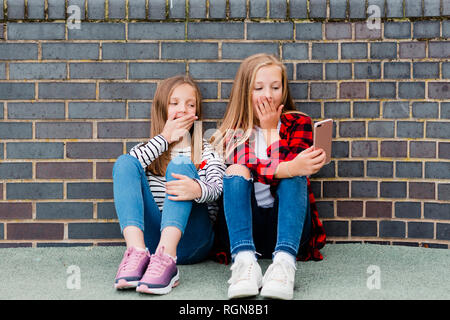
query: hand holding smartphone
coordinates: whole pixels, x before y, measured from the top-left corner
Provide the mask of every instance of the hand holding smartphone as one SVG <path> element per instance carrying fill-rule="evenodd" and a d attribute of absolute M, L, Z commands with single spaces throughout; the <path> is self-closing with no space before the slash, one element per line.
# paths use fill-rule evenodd
<path fill-rule="evenodd" d="M 319 148 L 323 149 L 326 154 L 326 159 L 325 164 L 330 163 L 331 159 L 332 143 L 333 119 L 327 119 L 322 121 L 321 121 L 314 124 L 313 139 L 313 145 L 315 149 Z"/>

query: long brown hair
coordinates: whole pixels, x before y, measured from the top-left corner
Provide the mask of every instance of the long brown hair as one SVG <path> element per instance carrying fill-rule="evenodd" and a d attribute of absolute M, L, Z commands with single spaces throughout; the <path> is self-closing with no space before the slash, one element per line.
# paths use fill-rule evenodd
<path fill-rule="evenodd" d="M 198 169 L 201 159 L 203 141 L 202 134 L 202 124 L 201 120 L 202 100 L 200 91 L 195 81 L 189 75 L 179 75 L 165 79 L 159 83 L 154 96 L 151 112 L 151 120 L 150 139 L 162 132 L 168 117 L 168 107 L 170 98 L 174 89 L 183 84 L 188 84 L 192 86 L 196 93 L 196 114 L 199 118 L 194 123 L 189 132 L 191 139 L 191 159 Z M 152 162 L 147 168 L 153 175 L 164 176 L 167 168 L 167 166 L 171 159 L 171 151 L 176 143 L 169 144 L 169 149 Z"/>
<path fill-rule="evenodd" d="M 284 106 L 282 113 L 296 113 L 305 114 L 296 110 L 296 108 L 289 90 L 286 68 L 284 65 L 276 56 L 263 53 L 250 56 L 243 60 L 238 70 L 234 81 L 226 111 L 223 120 L 216 131 L 211 137 L 210 142 L 220 154 L 226 153 L 225 148 L 229 151 L 231 151 L 244 142 L 250 137 L 253 128 L 257 121 L 252 105 L 252 90 L 257 71 L 262 67 L 274 65 L 280 67 L 282 75 L 282 103 Z M 228 144 L 233 140 L 231 149 Z M 236 134 L 241 131 L 242 135 Z"/>

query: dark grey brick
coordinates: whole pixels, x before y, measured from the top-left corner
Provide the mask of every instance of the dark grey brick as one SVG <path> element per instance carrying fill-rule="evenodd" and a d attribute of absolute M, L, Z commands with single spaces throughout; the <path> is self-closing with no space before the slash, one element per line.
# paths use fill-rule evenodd
<path fill-rule="evenodd" d="M 347 1 L 337 0 L 330 0 L 329 4 L 330 12 L 329 18 L 346 18 L 347 16 Z"/>
<path fill-rule="evenodd" d="M 314 174 L 310 177 L 315 178 L 336 178 L 335 165 L 334 161 L 332 161 L 328 164 L 324 165 L 318 173 Z"/>
<path fill-rule="evenodd" d="M 99 63 L 69 63 L 70 75 L 70 79 L 126 79 L 127 72 L 125 63 L 106 63 L 103 62 Z"/>
<path fill-rule="evenodd" d="M 404 6 L 405 4 L 405 17 L 421 17 L 423 13 L 422 6 L 422 2 L 418 1 L 405 1 Z"/>
<path fill-rule="evenodd" d="M 37 122 L 36 125 L 36 138 L 41 139 L 83 139 L 92 138 L 92 123 L 86 122 Z"/>
<path fill-rule="evenodd" d="M 184 74 L 186 71 L 186 67 L 185 63 L 172 62 L 164 63 L 165 62 L 157 63 L 135 63 L 133 62 L 129 64 L 129 79 L 163 79 L 180 74 Z"/>
<path fill-rule="evenodd" d="M 377 198 L 378 196 L 378 182 L 376 181 L 352 181 L 351 186 L 351 197 L 354 198 Z"/>
<path fill-rule="evenodd" d="M 349 0 L 349 18 L 353 19 L 358 18 L 356 19 L 366 18 L 366 6 L 365 8 L 366 3 L 359 0 Z"/>
<path fill-rule="evenodd" d="M 405 222 L 399 221 L 395 221 L 381 220 L 379 226 L 380 230 L 379 231 L 379 236 L 383 238 L 385 237 L 388 238 L 404 238 L 406 230 L 405 229 Z"/>
<path fill-rule="evenodd" d="M 215 82 L 200 82 L 202 83 L 197 83 L 199 87 L 201 94 L 201 95 L 203 99 L 217 99 L 218 97 L 218 84 Z"/>
<path fill-rule="evenodd" d="M 65 7 L 65 3 L 57 0 L 48 0 L 48 18 L 51 19 L 65 19 L 66 17 Z M 81 13 L 84 13 L 84 10 L 82 11 L 80 10 L 85 8 L 80 7 L 79 5 L 80 11 L 81 19 L 85 16 Z M 69 1 L 68 3 L 69 7 L 70 5 L 74 5 L 73 1 Z"/>
<path fill-rule="evenodd" d="M 450 79 L 450 63 L 448 62 L 443 62 L 442 65 L 442 78 Z M 437 75 L 435 78 L 438 78 L 439 76 L 439 71 L 438 69 Z M 438 66 L 436 67 L 438 68 Z"/>
<path fill-rule="evenodd" d="M 126 112 L 126 107 L 125 103 L 119 102 L 70 102 L 68 110 L 68 117 L 72 119 L 100 119 L 125 118 Z"/>
<path fill-rule="evenodd" d="M 86 13 L 85 10 L 85 0 L 68 0 L 67 3 L 69 8 L 72 4 L 73 5 L 77 6 L 80 10 L 80 12 L 81 20 L 85 20 Z M 64 11 L 64 4 L 62 4 L 63 8 Z M 68 13 L 67 16 L 68 16 L 72 13 Z M 59 3 L 58 5 L 60 6 L 61 4 Z M 64 14 L 62 17 L 64 18 Z"/>
<path fill-rule="evenodd" d="M 450 119 L 450 102 L 441 102 L 441 113 L 440 117 L 443 119 Z"/>
<path fill-rule="evenodd" d="M 340 137 L 365 137 L 366 134 L 365 123 L 364 121 L 340 121 L 339 124 L 339 133 Z"/>
<path fill-rule="evenodd" d="M 367 57 L 367 43 L 341 43 L 341 59 L 366 59 Z"/>
<path fill-rule="evenodd" d="M 350 117 L 350 103 L 346 102 L 325 102 L 324 105 L 324 116 L 328 118 L 346 118 Z"/>
<path fill-rule="evenodd" d="M 228 62 L 206 63 L 198 62 L 200 63 L 189 63 L 189 72 L 192 77 L 196 79 L 234 79 L 234 78 L 239 66 L 239 63 Z"/>
<path fill-rule="evenodd" d="M 420 162 L 405 162 L 397 161 L 396 164 L 396 177 L 403 178 L 422 178 L 422 163 Z"/>
<path fill-rule="evenodd" d="M 41 82 L 39 85 L 39 98 L 42 99 L 96 99 L 96 87 L 95 83 L 55 83 L 57 82 L 48 83 Z"/>
<path fill-rule="evenodd" d="M 449 38 L 450 36 L 450 20 L 446 20 L 442 22 L 442 37 L 447 38 Z M 449 2 L 448 7 L 450 9 L 450 4 Z M 450 10 L 449 12 L 450 15 Z"/>
<path fill-rule="evenodd" d="M 331 99 L 336 98 L 336 84 L 334 83 L 311 83 L 310 86 L 310 95 L 311 99 Z"/>
<path fill-rule="evenodd" d="M 440 35 L 440 21 L 417 21 L 413 23 L 413 38 L 421 38 L 419 39 L 426 38 L 438 38 Z"/>
<path fill-rule="evenodd" d="M 200 22 L 196 23 L 192 22 L 187 24 L 187 38 L 190 39 L 244 39 L 244 23 L 240 22 Z M 251 23 L 247 26 L 250 27 Z"/>
<path fill-rule="evenodd" d="M 66 202 L 62 203 L 48 202 L 37 202 L 36 205 L 36 219 L 93 219 L 93 203 L 87 202 Z"/>
<path fill-rule="evenodd" d="M 66 65 L 63 63 L 10 63 L 10 80 L 20 80 L 25 79 L 29 80 L 34 79 L 63 79 L 67 78 Z"/>
<path fill-rule="evenodd" d="M 399 101 L 401 102 L 395 101 L 389 101 L 383 103 L 383 118 L 409 118 L 410 108 L 409 103 L 407 102 Z"/>
<path fill-rule="evenodd" d="M 320 22 L 313 22 L 309 23 L 297 23 L 295 24 L 296 34 L 295 39 L 298 40 L 321 40 L 322 38 L 322 23 Z M 291 15 L 292 17 L 292 12 Z"/>
<path fill-rule="evenodd" d="M 227 3 L 223 1 L 219 0 L 209 0 L 209 17 L 214 19 L 217 18 L 222 19 L 226 18 L 226 11 Z"/>
<path fill-rule="evenodd" d="M 355 71 L 355 79 L 380 79 L 381 77 L 381 64 L 377 62 L 356 62 L 358 63 L 354 63 Z"/>
<path fill-rule="evenodd" d="M 68 223 L 68 235 L 69 239 L 122 239 L 123 237 L 121 233 L 120 227 L 118 223 L 108 223 Z"/>
<path fill-rule="evenodd" d="M 5 78 L 6 80 L 6 64 L 4 63 L 0 63 L 0 79 L 4 80 Z"/>
<path fill-rule="evenodd" d="M 113 184 L 108 182 L 88 182 L 86 183 L 67 183 L 67 199 L 113 199 Z"/>
<path fill-rule="evenodd" d="M 128 39 L 131 40 L 185 40 L 185 24 L 181 22 L 166 23 L 143 23 L 128 23 Z"/>
<path fill-rule="evenodd" d="M 352 157 L 377 157 L 378 155 L 378 142 L 376 141 L 352 141 Z"/>
<path fill-rule="evenodd" d="M 435 138 L 450 139 L 450 128 L 449 130 L 450 124 L 447 122 L 437 122 L 427 121 L 426 126 L 426 137 L 429 138 Z"/>
<path fill-rule="evenodd" d="M 367 161 L 367 176 L 370 177 L 393 177 L 393 163 L 389 161 Z"/>
<path fill-rule="evenodd" d="M 407 58 L 414 59 L 425 58 L 426 52 L 426 43 L 422 41 L 423 42 L 403 42 L 399 43 L 399 57 L 402 58 Z"/>
<path fill-rule="evenodd" d="M 439 142 L 439 150 L 438 157 L 442 159 L 450 159 L 450 143 L 448 142 Z"/>
<path fill-rule="evenodd" d="M 411 37 L 411 30 L 410 26 L 411 26 L 410 22 L 385 22 L 384 25 L 384 37 L 387 39 L 410 39 Z"/>
<path fill-rule="evenodd" d="M 384 64 L 384 78 L 389 79 L 408 79 L 411 77 L 410 72 L 410 63 L 408 62 L 387 62 L 385 63 Z"/>
<path fill-rule="evenodd" d="M 42 49 L 42 59 L 70 60 L 97 60 L 99 57 L 99 43 L 41 43 Z M 104 43 L 103 48 L 109 44 Z"/>
<path fill-rule="evenodd" d="M 247 23 L 247 39 L 250 40 L 292 40 L 294 35 L 294 28 L 293 23 L 289 22 L 276 22 L 274 23 Z"/>
<path fill-rule="evenodd" d="M 148 138 L 150 130 L 150 122 L 134 122 L 102 122 L 97 124 L 97 137 L 100 138 Z"/>
<path fill-rule="evenodd" d="M 88 11 L 88 18 L 91 19 L 104 19 L 105 17 L 105 1 L 101 0 L 89 0 L 87 1 Z M 144 15 L 145 13 L 145 6 L 144 8 Z"/>
<path fill-rule="evenodd" d="M 425 163 L 425 178 L 444 179 L 450 179 L 450 162 L 429 162 Z"/>
<path fill-rule="evenodd" d="M 325 23 L 325 34 L 326 38 L 331 40 L 344 39 L 351 39 L 352 37 L 352 26 L 350 23 L 336 22 Z"/>
<path fill-rule="evenodd" d="M 325 65 L 326 71 L 326 79 L 329 80 L 351 79 L 352 75 L 352 68 L 350 63 L 328 63 Z"/>
<path fill-rule="evenodd" d="M 44 19 L 45 17 L 44 13 L 45 5 L 45 4 L 44 0 L 29 0 L 28 3 L 28 10 L 27 15 L 28 19 Z"/>
<path fill-rule="evenodd" d="M 434 83 L 430 82 L 428 84 L 428 97 L 431 98 L 444 100 L 450 99 L 450 84 L 447 82 L 438 82 Z"/>
<path fill-rule="evenodd" d="M 390 182 L 382 181 L 380 184 L 380 195 L 381 197 L 390 198 L 406 198 L 406 182 Z"/>
<path fill-rule="evenodd" d="M 446 203 L 426 203 L 425 201 L 424 206 L 424 218 L 427 219 L 448 220 L 450 220 L 450 204 Z"/>
<path fill-rule="evenodd" d="M 381 141 L 381 156 L 384 157 L 407 157 L 407 141 Z"/>
<path fill-rule="evenodd" d="M 395 98 L 396 94 L 396 83 L 394 82 L 372 82 L 370 83 L 369 84 L 369 98 Z"/>
<path fill-rule="evenodd" d="M 362 161 L 339 161 L 338 164 L 338 176 L 341 177 L 363 177 L 364 175 L 364 162 Z"/>
<path fill-rule="evenodd" d="M 309 17 L 312 18 L 327 18 L 327 5 L 326 0 L 310 0 L 309 5 Z"/>
<path fill-rule="evenodd" d="M 354 220 L 352 221 L 351 222 L 351 235 L 353 236 L 360 237 L 364 237 L 377 236 L 377 221 L 365 221 L 367 220 L 361 221 Z"/>
<path fill-rule="evenodd" d="M 270 0 L 269 5 L 269 16 L 270 18 L 281 19 L 285 19 L 287 16 L 287 1 L 283 0 Z"/>
<path fill-rule="evenodd" d="M 394 137 L 394 129 L 395 123 L 392 121 L 369 121 L 368 126 L 368 137 L 383 137 L 385 138 Z"/>
<path fill-rule="evenodd" d="M 324 228 L 327 235 L 327 236 L 334 237 L 348 237 L 349 233 L 349 230 L 348 221 L 327 220 L 323 222 L 323 224 Z"/>
<path fill-rule="evenodd" d="M 164 59 L 218 59 L 218 43 L 190 43 L 170 42 L 166 42 L 161 44 L 161 58 Z"/>
<path fill-rule="evenodd" d="M 296 83 L 290 82 L 289 85 L 291 95 L 293 99 L 307 99 L 308 95 L 308 84 L 306 83 Z"/>
<path fill-rule="evenodd" d="M 423 7 L 423 9 L 424 17 L 429 16 L 435 16 L 439 17 L 440 15 L 440 0 L 424 0 Z"/>
<path fill-rule="evenodd" d="M 304 43 L 286 43 L 282 45 L 283 59 L 286 60 L 293 59 L 298 60 L 307 60 L 308 58 L 308 44 Z"/>
<path fill-rule="evenodd" d="M 352 218 L 357 217 L 362 217 L 363 215 L 363 202 L 361 201 L 337 201 L 337 216 L 340 217 L 348 217 Z"/>
<path fill-rule="evenodd" d="M 441 183 L 439 184 L 438 185 L 438 199 L 441 200 L 450 200 L 450 184 L 448 183 Z"/>
<path fill-rule="evenodd" d="M 99 87 L 99 91 L 100 99 L 153 99 L 153 96 L 156 89 L 156 83 L 136 83 L 100 83 Z"/>
<path fill-rule="evenodd" d="M 128 9 L 128 18 L 133 19 L 145 19 L 146 17 L 146 13 L 145 9 L 146 1 L 144 0 L 135 0 L 128 3 L 129 8 Z"/>
<path fill-rule="evenodd" d="M 306 80 L 322 80 L 323 78 L 323 67 L 322 63 L 298 63 L 297 66 L 297 73 L 296 75 L 297 79 Z"/>
<path fill-rule="evenodd" d="M 123 144 L 119 142 L 67 142 L 67 158 L 78 159 L 114 159 L 123 154 Z"/>
<path fill-rule="evenodd" d="M 229 0 L 230 19 L 231 18 L 246 18 L 247 16 L 247 1 L 245 0 Z"/>
<path fill-rule="evenodd" d="M 337 60 L 338 58 L 338 44 L 334 43 L 313 43 L 312 46 L 312 59 L 325 60 Z"/>
<path fill-rule="evenodd" d="M 102 56 L 103 60 L 119 60 L 126 59 L 124 60 L 147 59 L 157 59 L 159 56 L 159 48 L 158 44 L 154 43 L 102 43 Z"/>
<path fill-rule="evenodd" d="M 63 183 L 6 183 L 6 199 L 11 200 L 39 199 L 63 199 Z"/>
<path fill-rule="evenodd" d="M 419 239 L 427 238 L 432 239 L 434 236 L 434 224 L 429 222 L 408 222 L 408 238 L 421 238 Z"/>
<path fill-rule="evenodd" d="M 17 163 L 11 162 L 9 163 L 0 163 L 0 179 L 32 179 L 32 164 L 31 162 Z"/>
<path fill-rule="evenodd" d="M 413 76 L 414 78 L 427 79 L 439 79 L 439 63 L 431 62 L 414 62 L 413 65 Z M 443 72 L 444 74 L 444 69 Z"/>
<path fill-rule="evenodd" d="M 164 20 L 166 17 L 166 1 L 164 0 L 153 0 L 148 2 L 149 10 L 149 19 Z"/>
<path fill-rule="evenodd" d="M 353 117 L 358 118 L 378 118 L 380 115 L 380 106 L 379 102 L 362 102 L 356 101 L 354 102 L 353 103 Z"/>
<path fill-rule="evenodd" d="M 14 100 L 18 99 L 22 100 L 30 100 L 35 98 L 35 87 L 33 83 L 18 83 L 4 82 L 0 84 L 0 99 L 5 100 Z"/>
<path fill-rule="evenodd" d="M 399 82 L 398 92 L 399 98 L 404 99 L 424 99 L 425 97 L 425 83 L 423 82 Z"/>
<path fill-rule="evenodd" d="M 334 208 L 333 201 L 317 201 L 316 204 L 320 218 L 330 218 L 334 217 Z"/>
<path fill-rule="evenodd" d="M 249 0 L 249 17 L 252 18 L 266 18 L 267 16 L 267 2 L 263 1 L 255 0 Z"/>
<path fill-rule="evenodd" d="M 409 198 L 414 199 L 430 199 L 434 200 L 436 196 L 435 191 L 436 187 L 434 182 L 411 182 L 413 181 L 409 182 Z"/>
<path fill-rule="evenodd" d="M 411 141 L 410 144 L 410 157 L 425 158 L 435 158 L 436 156 L 436 143 L 434 142 L 420 141 Z"/>
<path fill-rule="evenodd" d="M 296 102 L 296 110 L 303 112 L 307 114 L 311 117 L 314 118 L 320 118 L 322 117 L 321 112 L 321 103 L 319 102 Z"/>
<path fill-rule="evenodd" d="M 397 44 L 394 42 L 372 42 L 370 46 L 370 58 L 375 59 L 393 59 L 397 58 Z"/>
<path fill-rule="evenodd" d="M 58 158 L 62 159 L 64 156 L 64 143 L 34 142 L 18 142 L 16 143 L 7 143 L 6 145 L 7 155 L 8 159 L 53 159 Z"/>
<path fill-rule="evenodd" d="M 278 45 L 274 43 L 253 43 L 250 42 L 246 43 L 222 43 L 222 59 L 244 59 L 249 56 L 254 54 L 261 53 L 266 53 L 271 54 L 278 55 Z M 307 48 L 306 53 L 307 55 Z"/>
<path fill-rule="evenodd" d="M 186 17 L 186 0 L 172 0 L 169 4 L 169 8 L 168 6 L 169 12 L 169 17 L 172 18 L 178 19 L 182 19 Z"/>
<path fill-rule="evenodd" d="M 422 122 L 410 121 L 400 121 L 398 122 L 397 123 L 397 137 L 408 138 L 423 138 L 424 136 L 424 125 Z"/>
<path fill-rule="evenodd" d="M 39 22 L 37 23 L 8 23 L 8 39 L 11 40 L 65 40 L 65 25 L 62 23 L 53 23 Z"/>
<path fill-rule="evenodd" d="M 219 119 L 223 118 L 224 115 L 226 110 L 227 104 L 222 102 L 207 102 L 203 104 L 202 115 L 203 119 Z"/>
<path fill-rule="evenodd" d="M 101 202 L 97 204 L 97 217 L 100 219 L 115 219 L 117 218 L 117 214 L 115 208 L 114 202 Z"/>
<path fill-rule="evenodd" d="M 108 3 L 108 13 L 109 11 L 108 17 L 111 19 L 124 19 L 126 14 L 125 0 L 110 0 Z"/>
<path fill-rule="evenodd" d="M 14 122 L 1 122 L 0 125 L 0 139 L 31 139 L 32 137 L 32 123 Z"/>
<path fill-rule="evenodd" d="M 68 40 L 73 40 L 125 40 L 125 24 L 121 22 L 115 23 L 97 23 L 83 22 L 81 29 L 68 29 Z M 129 26 L 133 24 L 130 22 Z"/>
<path fill-rule="evenodd" d="M 446 41 L 440 41 L 442 42 L 434 41 L 430 41 L 429 44 L 429 57 L 432 58 L 449 58 L 450 56 L 450 42 Z"/>
<path fill-rule="evenodd" d="M 9 102 L 8 105 L 8 118 L 11 119 L 64 119 L 64 102 Z"/>
<path fill-rule="evenodd" d="M 403 0 L 387 0 L 386 3 L 386 17 L 397 18 L 402 18 L 403 16 Z"/>
<path fill-rule="evenodd" d="M 324 181 L 323 184 L 323 197 L 328 198 L 328 197 L 333 198 L 348 198 L 349 196 L 349 183 L 345 181 Z"/>
<path fill-rule="evenodd" d="M 421 217 L 421 206 L 420 202 L 396 202 L 395 205 L 395 217 L 400 218 L 415 218 L 417 219 Z"/>
<path fill-rule="evenodd" d="M 437 223 L 436 226 L 436 238 L 439 239 L 446 240 L 450 240 L 450 224 L 441 223 Z M 450 8 L 450 5 L 449 6 Z M 450 12 L 450 9 L 449 10 Z"/>

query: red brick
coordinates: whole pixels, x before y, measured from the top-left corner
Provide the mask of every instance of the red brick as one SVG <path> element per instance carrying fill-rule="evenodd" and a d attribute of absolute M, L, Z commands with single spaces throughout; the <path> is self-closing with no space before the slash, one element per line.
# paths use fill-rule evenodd
<path fill-rule="evenodd" d="M 364 82 L 345 82 L 340 84 L 340 98 L 343 99 L 365 99 L 366 97 L 366 83 Z"/>
<path fill-rule="evenodd" d="M 62 240 L 64 235 L 64 224 L 60 223 L 9 223 L 6 225 L 7 231 L 7 239 L 10 240 Z"/>
<path fill-rule="evenodd" d="M 0 200 L 3 200 L 3 183 L 0 183 Z"/>
<path fill-rule="evenodd" d="M 410 182 L 409 185 L 409 196 L 410 198 L 419 199 L 435 199 L 435 183 L 429 182 Z"/>
<path fill-rule="evenodd" d="M 344 217 L 362 217 L 363 215 L 363 202 L 361 201 L 338 201 L 337 204 L 337 216 Z"/>
<path fill-rule="evenodd" d="M 366 217 L 383 218 L 391 218 L 392 216 L 392 203 L 390 202 L 372 201 L 368 201 L 366 204 Z"/>
<path fill-rule="evenodd" d="M 31 219 L 32 217 L 32 204 L 30 203 L 0 203 L 0 219 Z"/>
<path fill-rule="evenodd" d="M 44 162 L 36 164 L 36 178 L 41 179 L 92 179 L 93 173 L 92 167 L 92 163 L 84 162 Z"/>

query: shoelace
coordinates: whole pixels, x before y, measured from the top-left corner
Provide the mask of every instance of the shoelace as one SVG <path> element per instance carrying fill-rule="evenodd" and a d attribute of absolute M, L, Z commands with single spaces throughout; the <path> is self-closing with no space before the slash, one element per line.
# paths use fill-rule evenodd
<path fill-rule="evenodd" d="M 245 262 L 238 260 L 240 261 L 235 261 L 235 263 L 231 266 L 230 270 L 232 271 L 232 275 L 228 282 L 230 284 L 236 283 L 237 281 L 244 280 L 250 280 L 250 278 L 254 264 L 255 263 L 246 264 Z"/>
<path fill-rule="evenodd" d="M 288 264 L 286 262 L 284 263 L 281 261 L 276 261 L 278 262 L 273 262 L 269 267 L 265 275 L 264 274 L 263 282 L 267 281 L 269 279 L 279 281 L 285 283 L 287 283 L 289 276 Z M 282 278 L 276 278 L 272 277 L 272 275 L 275 271 L 277 269 L 281 269 Z M 294 269 L 296 270 L 296 268 L 294 265 Z M 277 273 L 280 274 L 280 272 Z"/>
<path fill-rule="evenodd" d="M 146 254 L 146 251 L 140 251 L 130 248 L 132 249 L 127 249 L 126 254 L 126 258 L 124 262 L 120 267 L 119 271 L 125 271 L 132 270 L 136 269 L 137 266 L 142 257 Z"/>
<path fill-rule="evenodd" d="M 157 277 L 161 275 L 165 269 L 170 263 L 171 262 L 169 257 L 163 255 L 163 248 L 161 248 L 154 254 L 151 257 L 150 263 L 146 271 L 146 274 Z"/>

